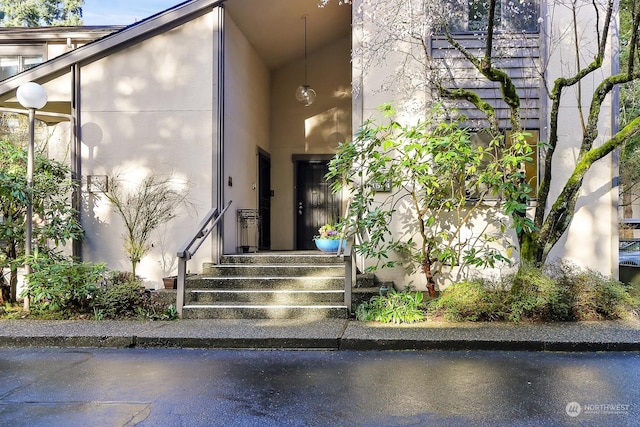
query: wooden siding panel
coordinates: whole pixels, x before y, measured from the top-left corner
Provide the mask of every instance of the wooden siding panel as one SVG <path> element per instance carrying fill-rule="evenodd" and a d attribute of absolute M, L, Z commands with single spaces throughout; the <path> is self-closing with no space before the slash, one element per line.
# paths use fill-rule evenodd
<path fill-rule="evenodd" d="M 534 34 L 512 36 L 498 35 L 494 39 L 493 63 L 511 76 L 521 98 L 523 127 L 530 129 L 539 129 L 542 110 L 541 99 L 544 95 L 540 73 L 540 48 L 539 35 Z M 476 70 L 469 61 L 448 42 L 444 36 L 433 36 L 431 40 L 431 56 L 437 66 L 445 77 L 444 85 L 450 89 L 459 88 L 472 90 L 496 109 L 496 113 L 501 127 L 506 129 L 510 128 L 508 107 L 501 97 L 500 83 L 489 81 Z M 483 57 L 485 41 L 480 35 L 457 35 L 456 40 L 477 57 Z M 487 122 L 483 115 L 464 101 L 450 101 L 449 105 L 454 106 L 476 126 L 486 126 Z"/>

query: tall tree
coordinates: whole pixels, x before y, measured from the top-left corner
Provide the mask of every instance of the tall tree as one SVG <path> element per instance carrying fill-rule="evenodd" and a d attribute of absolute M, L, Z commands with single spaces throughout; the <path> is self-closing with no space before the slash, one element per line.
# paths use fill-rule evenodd
<path fill-rule="evenodd" d="M 375 68 L 373 62 L 384 64 L 391 56 L 405 62 L 396 69 L 416 88 L 427 90 L 437 88 L 441 97 L 466 106 L 485 118 L 493 134 L 501 132 L 496 106 L 487 101 L 487 93 L 454 84 L 460 76 L 454 72 L 460 63 L 446 65 L 447 59 L 433 58 L 429 36 L 443 33 L 451 46 L 479 73 L 479 78 L 498 84 L 500 97 L 508 109 L 508 128 L 517 134 L 523 131 L 522 116 L 527 107 L 517 89 L 515 69 L 503 66 L 498 40 L 511 33 L 513 45 L 518 43 L 518 29 L 505 27 L 508 17 L 526 26 L 554 18 L 554 11 L 563 10 L 563 16 L 568 18 L 560 33 L 550 34 L 543 31 L 547 52 L 552 52 L 562 44 L 571 46 L 572 56 L 563 58 L 562 76 L 550 81 L 542 63 L 540 68 L 549 107 L 548 113 L 549 133 L 541 158 L 543 173 L 540 180 L 536 207 L 533 213 L 527 207 L 526 194 L 520 191 L 503 193 L 504 207 L 508 205 L 522 260 L 542 264 L 570 226 L 575 214 L 584 178 L 596 163 L 640 134 L 640 117 L 633 117 L 610 136 L 602 118 L 603 106 L 621 85 L 640 79 L 638 45 L 640 3 L 635 1 L 623 2 L 629 9 L 629 42 L 625 47 L 629 60 L 625 67 L 611 74 L 605 66 L 614 48 L 610 43 L 615 40 L 617 2 L 610 0 L 599 2 L 588 0 L 546 1 L 546 16 L 539 16 L 539 1 L 527 0 L 506 3 L 495 0 L 452 0 L 446 1 L 412 0 L 404 2 L 378 2 L 359 0 L 355 16 L 364 16 L 376 30 L 354 54 L 364 70 Z M 562 178 L 553 164 L 556 154 L 577 142 L 577 156 L 567 178 Z M 459 41 L 456 25 L 461 10 L 467 13 L 470 34 L 477 35 L 472 47 Z M 563 114 L 574 104 L 572 113 L 577 117 L 583 131 L 579 134 L 563 131 L 568 119 Z M 593 92 L 587 89 L 592 81 L 598 82 Z"/>
<path fill-rule="evenodd" d="M 623 218 L 633 218 L 633 206 L 640 198 L 640 136 L 626 142 L 622 148 L 620 162 L 621 195 L 623 214 Z M 633 15 L 637 9 L 636 0 L 621 0 L 620 5 L 620 44 L 623 48 L 620 57 L 620 65 L 622 69 L 628 68 L 630 51 L 628 47 L 633 35 L 632 24 L 634 20 Z M 620 121 L 623 126 L 640 115 L 640 81 L 635 80 L 621 86 L 620 95 Z M 621 237 L 633 238 L 633 230 L 624 228 L 621 232 Z"/>
<path fill-rule="evenodd" d="M 0 303 L 16 300 L 17 291 L 17 276 L 18 268 L 24 265 L 24 250 L 27 206 L 29 198 L 29 190 L 27 186 L 27 155 L 26 148 L 0 138 L 0 214 L 2 219 L 0 225 Z M 70 178 L 70 169 L 62 163 L 47 158 L 38 151 L 35 158 L 34 179 L 32 193 L 34 220 L 33 229 L 33 237 L 35 245 L 35 253 L 47 253 L 71 240 L 82 239 L 83 231 L 77 219 L 77 211 L 71 207 L 71 195 L 76 185 Z M 5 270 L 9 272 L 8 281 L 5 275 Z"/>
<path fill-rule="evenodd" d="M 24 27 L 51 26 L 75 26 L 82 25 L 82 7 L 85 0 L 0 0 L 0 25 L 6 27 Z"/>

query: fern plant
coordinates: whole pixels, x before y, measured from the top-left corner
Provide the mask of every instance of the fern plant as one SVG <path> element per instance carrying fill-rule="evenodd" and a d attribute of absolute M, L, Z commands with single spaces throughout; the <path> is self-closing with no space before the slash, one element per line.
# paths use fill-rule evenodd
<path fill-rule="evenodd" d="M 376 321 L 386 323 L 412 323 L 425 320 L 425 315 L 422 308 L 423 300 L 423 296 L 422 292 L 398 291 L 392 289 L 385 295 L 377 295 L 373 297 L 367 302 L 360 304 L 356 310 L 356 316 L 358 320 L 365 321 Z"/>

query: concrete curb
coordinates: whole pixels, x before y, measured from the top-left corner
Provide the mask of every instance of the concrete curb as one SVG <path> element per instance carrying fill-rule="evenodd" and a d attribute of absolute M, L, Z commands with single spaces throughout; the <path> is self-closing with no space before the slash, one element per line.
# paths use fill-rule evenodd
<path fill-rule="evenodd" d="M 374 350 L 482 350 L 582 352 L 603 351 L 640 351 L 640 322 L 636 319 L 625 321 L 529 324 L 481 323 L 465 323 L 457 324 L 432 322 L 410 325 L 387 325 L 339 319 L 313 321 L 297 320 L 184 320 L 169 322 L 0 320 L 0 347 L 13 347 L 174 348 L 335 350 L 367 351 Z"/>

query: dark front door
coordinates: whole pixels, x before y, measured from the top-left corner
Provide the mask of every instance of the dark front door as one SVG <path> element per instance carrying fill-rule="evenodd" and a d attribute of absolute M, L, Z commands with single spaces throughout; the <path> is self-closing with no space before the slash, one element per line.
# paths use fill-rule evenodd
<path fill-rule="evenodd" d="M 258 187 L 259 199 L 259 212 L 261 224 L 259 235 L 259 250 L 269 250 L 271 246 L 270 228 L 271 222 L 270 216 L 271 204 L 271 198 L 272 194 L 271 189 L 270 175 L 271 171 L 271 164 L 269 156 L 261 150 L 258 155 L 259 181 Z"/>
<path fill-rule="evenodd" d="M 328 160 L 304 160 L 296 162 L 296 250 L 316 249 L 312 237 L 317 234 L 320 227 L 327 223 L 334 223 L 340 220 L 340 198 L 331 192 L 330 183 L 323 178 L 328 171 Z"/>

